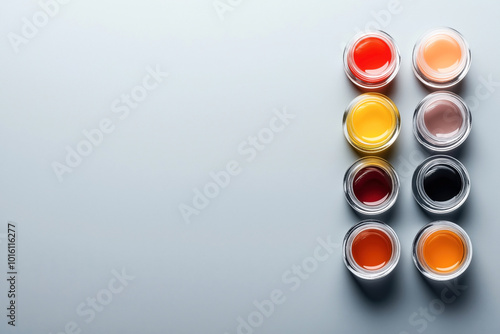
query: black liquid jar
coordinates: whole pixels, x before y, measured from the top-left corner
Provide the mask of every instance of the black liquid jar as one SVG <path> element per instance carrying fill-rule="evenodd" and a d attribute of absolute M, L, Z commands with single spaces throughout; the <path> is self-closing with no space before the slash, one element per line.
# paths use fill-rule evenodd
<path fill-rule="evenodd" d="M 412 184 L 413 195 L 418 204 L 424 209 L 429 212 L 439 214 L 449 213 L 460 207 L 466 200 L 470 191 L 470 179 L 467 171 L 463 164 L 456 159 L 449 156 L 441 155 L 437 155 L 427 159 L 417 167 L 413 175 Z"/>

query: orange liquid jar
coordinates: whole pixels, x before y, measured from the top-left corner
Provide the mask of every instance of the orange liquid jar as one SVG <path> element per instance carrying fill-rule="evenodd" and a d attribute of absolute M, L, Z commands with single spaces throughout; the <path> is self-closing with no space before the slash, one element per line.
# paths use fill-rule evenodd
<path fill-rule="evenodd" d="M 471 64 L 471 53 L 468 44 L 462 35 L 456 30 L 449 28 L 439 28 L 428 32 L 419 39 L 414 47 L 412 60 L 414 73 L 419 80 L 426 85 L 433 88 L 448 88 L 458 83 L 466 76 Z"/>
<path fill-rule="evenodd" d="M 431 279 L 440 281 L 449 280 L 457 277 L 465 271 L 471 262 L 472 256 L 472 244 L 468 235 L 462 228 L 455 224 L 447 221 L 436 221 L 425 226 L 419 232 L 415 238 L 413 245 L 413 258 L 416 266 L 423 275 Z"/>
<path fill-rule="evenodd" d="M 365 220 L 352 227 L 347 233 L 344 239 L 343 246 L 343 253 L 345 265 L 352 273 L 358 277 L 371 280 L 380 278 L 389 274 L 395 267 L 399 261 L 400 253 L 400 244 L 397 236 L 393 229 L 386 224 L 376 220 Z"/>

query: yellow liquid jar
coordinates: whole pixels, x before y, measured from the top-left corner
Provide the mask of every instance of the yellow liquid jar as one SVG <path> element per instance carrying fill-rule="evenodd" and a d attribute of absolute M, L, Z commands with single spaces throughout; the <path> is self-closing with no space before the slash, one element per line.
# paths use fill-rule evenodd
<path fill-rule="evenodd" d="M 348 142 L 356 149 L 364 153 L 378 153 L 388 148 L 394 143 L 398 136 L 400 131 L 401 123 L 399 111 L 393 101 L 383 94 L 375 93 L 366 93 L 357 97 L 350 103 L 345 112 L 343 118 L 343 124 L 344 134 Z"/>

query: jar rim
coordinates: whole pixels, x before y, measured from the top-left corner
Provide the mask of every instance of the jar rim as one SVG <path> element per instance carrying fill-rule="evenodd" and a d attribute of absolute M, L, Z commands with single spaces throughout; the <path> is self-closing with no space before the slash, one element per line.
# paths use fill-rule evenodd
<path fill-rule="evenodd" d="M 396 44 L 394 39 L 390 35 L 383 31 L 379 30 L 372 30 L 374 31 L 361 32 L 357 33 L 345 46 L 343 56 L 344 70 L 348 78 L 356 85 L 364 89 L 379 89 L 390 83 L 396 76 L 400 68 L 401 57 L 399 49 Z M 361 41 L 370 37 L 378 38 L 385 42 L 391 51 L 391 60 L 387 68 L 383 72 L 371 75 L 360 69 L 353 58 L 354 47 Z"/>
<path fill-rule="evenodd" d="M 412 251 L 412 255 L 414 263 L 418 270 L 425 276 L 433 280 L 440 281 L 444 281 L 453 279 L 461 275 L 469 266 L 471 262 L 473 252 L 472 243 L 466 231 L 458 225 L 449 221 L 441 220 L 429 223 L 420 229 L 413 240 Z M 437 231 L 450 231 L 457 235 L 461 240 L 464 246 L 464 253 L 465 251 L 464 259 L 458 268 L 449 272 L 443 273 L 435 271 L 426 263 L 422 253 L 423 253 L 423 246 L 427 237 Z"/>
<path fill-rule="evenodd" d="M 420 101 L 415 110 L 413 117 L 413 132 L 418 142 L 431 151 L 442 152 L 453 150 L 462 144 L 468 137 L 472 128 L 472 117 L 470 109 L 462 98 L 458 95 L 452 92 L 446 91 L 438 91 L 429 94 Z M 461 115 L 462 123 L 457 133 L 449 137 L 440 138 L 431 133 L 428 129 L 424 119 L 427 108 L 440 101 L 446 101 L 454 104 Z"/>
<path fill-rule="evenodd" d="M 437 156 L 432 156 L 423 161 L 416 169 L 413 175 L 412 182 L 412 187 L 414 199 L 422 208 L 431 213 L 440 214 L 444 214 L 452 212 L 459 208 L 467 199 L 470 192 L 470 177 L 464 165 L 458 160 L 450 156 L 444 155 L 435 155 Z M 426 174 L 432 169 L 439 165 L 443 165 L 453 168 L 460 176 L 462 185 L 459 193 L 452 198 L 446 201 L 436 201 L 431 199 L 424 190 L 424 179 Z"/>
<path fill-rule="evenodd" d="M 399 261 L 401 250 L 399 239 L 395 231 L 388 225 L 378 220 L 364 220 L 351 227 L 346 234 L 343 241 L 343 256 L 346 267 L 356 276 L 363 279 L 372 280 L 381 278 L 387 275 L 394 270 Z M 377 229 L 387 235 L 391 242 L 392 249 L 391 258 L 382 268 L 375 270 L 368 270 L 359 266 L 352 256 L 352 243 L 357 235 L 363 231 L 369 229 Z"/>
<path fill-rule="evenodd" d="M 375 153 L 382 152 L 393 144 L 399 136 L 401 125 L 401 117 L 398 109 L 394 102 L 388 97 L 380 93 L 370 92 L 368 93 L 364 93 L 353 99 L 347 107 L 343 115 L 343 125 L 344 135 L 347 140 L 353 147 L 361 152 L 368 153 Z M 373 101 L 384 104 L 388 112 L 390 112 L 395 121 L 393 126 L 391 126 L 390 133 L 385 139 L 377 143 L 367 143 L 353 133 L 352 125 L 348 121 L 353 112 L 358 105 L 363 102 L 368 102 Z"/>
<path fill-rule="evenodd" d="M 396 171 L 390 163 L 384 159 L 379 157 L 363 157 L 354 162 L 345 173 L 343 185 L 345 198 L 351 207 L 356 211 L 362 214 L 369 215 L 375 215 L 383 213 L 393 207 L 399 195 L 400 181 Z M 360 201 L 355 194 L 353 185 L 355 177 L 356 177 L 359 171 L 367 167 L 375 167 L 383 171 L 391 180 L 391 191 L 388 197 L 383 202 L 376 205 L 367 205 Z"/>
<path fill-rule="evenodd" d="M 470 69 L 471 61 L 471 52 L 468 44 L 464 37 L 455 29 L 447 27 L 440 27 L 428 31 L 421 36 L 417 41 L 414 46 L 412 54 L 412 59 L 413 71 L 415 75 L 421 82 L 430 87 L 435 88 L 448 88 L 460 82 L 466 75 Z M 432 38 L 436 38 L 438 36 L 445 36 L 451 38 L 458 43 L 462 55 L 459 63 L 455 69 L 448 73 L 441 73 L 430 68 L 423 59 L 423 48 Z"/>

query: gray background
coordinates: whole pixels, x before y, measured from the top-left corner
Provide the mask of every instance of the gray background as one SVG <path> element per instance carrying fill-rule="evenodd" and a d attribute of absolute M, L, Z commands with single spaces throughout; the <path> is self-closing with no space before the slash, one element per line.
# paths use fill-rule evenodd
<path fill-rule="evenodd" d="M 391 1 L 232 1 L 233 9 L 220 18 L 211 1 L 91 0 L 69 2 L 16 54 L 7 37 L 10 32 L 20 34 L 23 16 L 29 18 L 40 9 L 36 1 L 3 1 L 0 13 L 0 144 L 0 233 L 5 233 L 8 220 L 18 222 L 18 325 L 13 331 L 6 323 L 6 280 L 0 282 L 2 333 L 60 333 L 68 322 L 75 321 L 83 333 L 237 333 L 238 317 L 246 318 L 255 310 L 254 301 L 268 299 L 272 290 L 280 289 L 286 298 L 254 333 L 461 333 L 499 331 L 500 274 L 497 209 L 499 187 L 497 146 L 500 96 L 500 86 L 484 86 L 488 76 L 500 83 L 500 49 L 496 44 L 500 23 L 496 1 L 400 1 L 399 12 L 388 17 Z M 423 213 L 412 199 L 410 183 L 412 169 L 427 155 L 412 136 L 411 119 L 415 105 L 428 93 L 411 72 L 412 45 L 421 34 L 435 26 L 452 26 L 467 38 L 473 53 L 472 68 L 457 92 L 473 105 L 473 131 L 458 156 L 472 175 L 472 192 L 464 210 L 451 218 L 465 228 L 474 243 L 473 263 L 460 284 L 467 287 L 454 302 L 445 305 L 444 312 L 412 324 L 409 319 L 415 311 L 437 307 L 442 287 L 430 286 L 420 277 L 411 260 L 411 241 L 418 230 L 433 218 Z M 360 93 L 347 79 L 342 69 L 342 45 L 359 29 L 378 20 L 381 27 L 395 38 L 402 54 L 402 68 L 389 93 L 402 114 L 402 133 L 388 157 L 401 176 L 401 192 L 395 209 L 383 219 L 397 231 L 402 245 L 402 257 L 392 280 L 382 289 L 358 284 L 345 268 L 339 247 L 293 292 L 281 276 L 312 255 L 320 237 L 340 243 L 346 231 L 360 220 L 343 199 L 342 180 L 344 172 L 358 157 L 342 136 L 341 118 L 346 105 Z M 117 127 L 61 184 L 51 168 L 52 161 L 64 162 L 66 144 L 75 147 L 83 138 L 82 130 L 96 128 L 102 118 L 111 118 Z M 178 205 L 191 203 L 195 190 L 210 181 L 209 172 L 222 170 L 231 159 L 239 162 L 243 171 L 187 225 L 182 218 Z M 147 67 L 157 65 L 170 76 L 122 121 L 110 109 L 111 102 L 142 82 Z M 275 108 L 284 108 L 297 117 L 250 163 L 238 151 L 239 144 L 268 125 Z M 77 306 L 106 288 L 114 270 L 123 270 L 135 277 L 89 324 L 76 313 Z M 5 238 L 0 245 L 1 268 L 5 268 Z"/>

